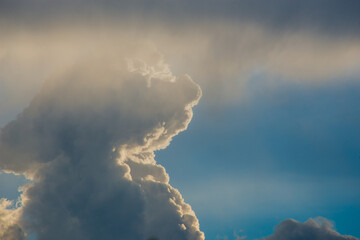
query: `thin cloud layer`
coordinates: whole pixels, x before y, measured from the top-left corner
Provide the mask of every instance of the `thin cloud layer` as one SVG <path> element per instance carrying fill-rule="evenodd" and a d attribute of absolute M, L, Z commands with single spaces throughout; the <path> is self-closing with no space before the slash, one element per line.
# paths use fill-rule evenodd
<path fill-rule="evenodd" d="M 288 219 L 280 223 L 275 229 L 274 234 L 262 239 L 265 240 L 310 240 L 308 239 L 315 240 L 357 240 L 359 239 L 351 236 L 342 235 L 337 232 L 333 229 L 333 224 L 324 218 L 320 218 L 314 219 L 310 218 L 304 223 L 299 222 L 292 219 Z"/>
<path fill-rule="evenodd" d="M 25 187 L 17 208 L 11 208 L 4 199 L 1 210 L 0 221 L 3 225 L 0 231 L 2 239 L 22 239 L 25 234 L 35 234 L 38 240 L 49 239 L 130 239 L 147 239 L 151 237 L 162 239 L 186 239 L 197 240 L 204 239 L 204 235 L 199 229 L 198 221 L 190 206 L 185 203 L 180 193 L 169 185 L 169 178 L 164 168 L 155 162 L 153 152 L 166 147 L 170 142 L 172 137 L 185 130 L 192 116 L 191 107 L 197 103 L 201 94 L 200 89 L 188 76 L 176 77 L 171 75 L 166 65 L 160 60 L 149 65 L 162 73 L 166 72 L 168 77 L 149 77 L 134 66 L 129 70 L 125 61 L 103 65 L 98 61 L 88 61 L 84 64 L 79 64 L 55 79 L 46 83 L 41 91 L 15 121 L 11 122 L 2 129 L 0 137 L 0 169 L 26 175 L 33 183 Z"/>
<path fill-rule="evenodd" d="M 109 0 L 99 1 L 95 0 L 77 1 L 66 0 L 62 1 L 28 0 L 2 0 L 0 4 L 0 11 L 2 16 L 17 22 L 44 22 L 48 23 L 62 19 L 81 20 L 85 21 L 107 17 L 141 19 L 145 21 L 156 19 L 174 24 L 181 22 L 207 21 L 210 19 L 227 20 L 238 23 L 243 22 L 250 22 L 263 24 L 274 31 L 291 30 L 295 28 L 304 28 L 316 30 L 330 35 L 341 34 L 352 34 L 359 35 L 360 23 L 359 11 L 360 5 L 357 0 L 349 0 L 345 2 L 341 0 L 297 0 L 293 1 L 281 0 L 224 0 L 220 2 L 215 0 L 200 0 L 196 1 L 186 0 L 165 1 L 161 0 L 148 1 L 144 0 Z"/>
<path fill-rule="evenodd" d="M 257 72 L 263 72 L 269 75 L 289 81 L 296 81 L 306 84 L 320 84 L 341 75 L 351 74 L 357 70 L 360 64 L 360 38 L 348 36 L 330 38 L 321 34 L 303 30 L 298 30 L 279 32 L 273 32 L 261 25 L 253 24 L 236 24 L 226 21 L 208 21 L 204 23 L 199 21 L 191 24 L 168 25 L 154 21 L 144 23 L 128 20 L 123 22 L 117 20 L 100 22 L 95 24 L 90 27 L 80 22 L 70 24 L 62 21 L 51 29 L 34 25 L 35 30 L 14 24 L 0 30 L 0 42 L 2 47 L 0 51 L 0 70 L 3 76 L 0 80 L 1 94 L 9 100 L 0 102 L 0 111 L 12 113 L 13 109 L 20 109 L 29 102 L 47 78 L 62 72 L 78 62 L 95 55 L 99 55 L 108 61 L 116 61 L 116 55 L 130 52 L 142 61 L 153 58 L 154 52 L 160 52 L 176 73 L 187 73 L 196 79 L 202 88 L 207 99 L 219 102 L 237 101 L 241 97 L 252 75 Z M 0 122 L 4 124 L 8 117 Z"/>

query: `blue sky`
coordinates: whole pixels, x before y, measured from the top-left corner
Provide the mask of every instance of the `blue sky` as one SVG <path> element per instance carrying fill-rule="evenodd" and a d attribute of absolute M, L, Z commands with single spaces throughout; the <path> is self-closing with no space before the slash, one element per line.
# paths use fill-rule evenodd
<path fill-rule="evenodd" d="M 335 79 L 325 85 L 302 84 L 284 81 L 280 78 L 266 76 L 265 74 L 255 74 L 246 88 L 247 96 L 243 101 L 224 108 L 215 110 L 206 100 L 206 94 L 195 110 L 195 116 L 187 131 L 176 137 L 167 149 L 157 152 L 157 159 L 165 166 L 171 177 L 171 182 L 182 191 L 183 195 L 197 211 L 201 226 L 209 239 L 216 239 L 217 235 L 228 235 L 231 239 L 233 231 L 240 230 L 251 239 L 259 238 L 265 235 L 270 235 L 274 226 L 284 219 L 291 217 L 303 222 L 310 217 L 323 216 L 334 221 L 337 231 L 359 237 L 360 195 L 359 185 L 360 181 L 360 130 L 359 125 L 360 111 L 357 106 L 360 100 L 358 76 L 353 73 L 339 81 Z"/>

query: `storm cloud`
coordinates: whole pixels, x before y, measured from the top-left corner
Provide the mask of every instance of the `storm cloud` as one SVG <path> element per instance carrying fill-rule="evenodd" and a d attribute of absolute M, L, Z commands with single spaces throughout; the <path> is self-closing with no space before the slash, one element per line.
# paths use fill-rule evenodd
<path fill-rule="evenodd" d="M 204 235 L 199 229 L 198 221 L 190 206 L 185 203 L 180 193 L 169 185 L 169 178 L 164 168 L 154 161 L 154 151 L 165 148 L 174 136 L 186 128 L 192 116 L 191 107 L 196 104 L 201 95 L 200 89 L 188 76 L 174 77 L 161 59 L 149 66 L 153 70 L 151 75 L 140 70 L 148 67 L 144 62 L 128 64 L 125 60 L 105 65 L 97 61 L 88 61 L 83 64 L 79 64 L 57 78 L 49 80 L 27 108 L 17 118 L 2 129 L 0 139 L 0 169 L 26 175 L 33 182 L 25 187 L 17 206 L 11 208 L 9 201 L 3 200 L 0 218 L 2 239 L 22 239 L 24 235 L 35 234 L 39 240 L 48 239 L 127 239 L 146 239 L 152 237 L 163 239 L 203 239 Z"/>

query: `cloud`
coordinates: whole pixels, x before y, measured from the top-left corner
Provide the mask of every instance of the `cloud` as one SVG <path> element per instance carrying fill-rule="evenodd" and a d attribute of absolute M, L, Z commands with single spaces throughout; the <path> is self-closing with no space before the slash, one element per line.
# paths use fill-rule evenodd
<path fill-rule="evenodd" d="M 355 240 L 359 239 L 351 236 L 342 235 L 337 232 L 333 229 L 333 224 L 325 218 L 320 217 L 314 219 L 310 218 L 304 223 L 299 222 L 292 219 L 288 219 L 282 222 L 276 227 L 273 235 L 263 238 L 263 240 L 306 240 L 310 239 L 315 240 Z"/>
<path fill-rule="evenodd" d="M 223 20 L 195 21 L 191 23 L 184 22 L 172 25 L 153 20 L 144 22 L 128 18 L 123 21 L 118 19 L 108 20 L 100 19 L 90 27 L 86 24 L 79 22 L 70 23 L 59 20 L 56 25 L 43 26 L 34 23 L 30 27 L 9 22 L 0 32 L 0 41 L 2 46 L 0 50 L 1 94 L 8 101 L 0 101 L 0 107 L 4 120 L 0 121 L 3 125 L 24 107 L 39 90 L 45 79 L 54 76 L 84 59 L 97 55 L 110 61 L 116 61 L 118 55 L 133 55 L 142 62 L 153 58 L 154 52 L 160 52 L 176 73 L 188 73 L 200 84 L 207 99 L 217 103 L 236 101 L 246 94 L 244 90 L 254 74 L 258 72 L 288 81 L 296 81 L 302 84 L 323 84 L 335 78 L 356 72 L 360 63 L 360 37 L 344 35 L 331 37 L 303 29 L 275 32 L 261 24 L 243 23 L 236 24 L 230 21 Z M 148 68 L 140 71 L 149 71 Z"/>
<path fill-rule="evenodd" d="M 17 223 L 19 221 L 20 209 L 14 209 L 14 202 L 4 199 L 0 199 L 0 239 L 9 240 L 21 240 L 25 239 L 24 233 L 23 231 Z"/>
<path fill-rule="evenodd" d="M 360 58 L 360 47 L 358 33 L 358 4 L 354 2 L 345 6 L 342 1 L 298 1 L 295 5 L 286 1 L 237 1 L 212 2 L 179 1 L 174 5 L 161 1 L 96 1 L 53 1 L 1 1 L 0 50 L 1 96 L 5 96 L 6 101 L 0 101 L 1 115 L 11 115 L 0 121 L 2 125 L 14 116 L 13 109 L 21 110 L 39 90 L 38 95 L 17 119 L 4 127 L 0 135 L 0 169 L 26 175 L 34 183 L 24 188 L 22 206 L 15 210 L 2 207 L 4 219 L 16 212 L 21 216 L 11 225 L 6 225 L 0 235 L 36 233 L 39 239 L 55 239 L 59 237 L 70 239 L 96 238 L 107 239 L 110 233 L 124 239 L 145 239 L 153 237 L 165 239 L 203 239 L 196 217 L 190 206 L 185 203 L 178 191 L 169 185 L 169 177 L 164 168 L 154 161 L 154 151 L 166 147 L 173 136 L 186 129 L 192 115 L 191 107 L 199 100 L 200 88 L 187 76 L 175 77 L 158 53 L 163 54 L 175 73 L 186 72 L 195 77 L 208 97 L 217 101 L 234 101 L 244 94 L 243 90 L 254 72 L 262 71 L 286 80 L 309 84 L 322 83 L 336 75 L 348 74 L 356 71 Z M 346 14 L 339 16 L 339 5 L 344 7 Z M 48 78 L 53 79 L 47 82 L 40 92 L 40 85 Z M 127 62 L 118 56 L 134 59 Z"/>
<path fill-rule="evenodd" d="M 0 126 L 4 125 L 16 116 L 28 103 L 39 90 L 46 79 L 63 71 L 77 62 L 94 54 L 103 54 L 104 59 L 116 58 L 116 54 L 130 51 L 136 55 L 144 56 L 143 52 L 161 52 L 176 74 L 188 73 L 201 85 L 205 98 L 214 106 L 230 103 L 243 98 L 247 94 L 244 90 L 254 74 L 260 72 L 275 78 L 307 84 L 323 84 L 336 78 L 341 79 L 346 75 L 358 72 L 360 61 L 360 39 L 358 22 L 358 0 L 349 0 L 346 5 L 340 0 L 301 1 L 289 2 L 284 0 L 268 1 L 237 1 L 227 0 L 220 3 L 216 1 L 150 1 L 118 1 L 108 0 L 99 2 L 94 0 L 80 1 L 67 1 L 20 0 L 20 1 L 0 1 L 0 45 L 0 94 L 5 100 L 0 101 Z"/>
<path fill-rule="evenodd" d="M 0 221 L 7 223 L 0 229 L 0 236 L 12 235 L 8 239 L 22 239 L 21 234 L 35 234 L 38 240 L 49 239 L 124 239 L 147 239 L 151 237 L 162 239 L 182 239 L 197 240 L 204 239 L 204 235 L 199 229 L 199 223 L 190 205 L 186 204 L 178 191 L 169 185 L 169 178 L 164 168 L 156 163 L 153 151 L 165 148 L 170 142 L 173 136 L 186 129 L 192 115 L 192 108 L 198 101 L 201 95 L 200 87 L 187 76 L 176 77 L 171 74 L 167 65 L 160 58 L 140 66 L 153 69 L 151 79 L 135 64 L 130 70 L 125 60 L 104 63 L 102 59 L 94 58 L 75 65 L 55 78 L 46 82 L 41 91 L 20 115 L 1 130 L 0 141 L 0 169 L 26 175 L 33 183 L 26 186 L 18 208 L 8 209 L 8 201 L 2 209 Z M 17 217 L 13 224 L 6 220 L 16 213 Z"/>
<path fill-rule="evenodd" d="M 98 0 L 76 1 L 76 2 L 68 0 L 62 1 L 52 1 L 36 0 L 26 1 L 22 0 L 14 1 L 4 0 L 0 2 L 1 15 L 14 21 L 19 22 L 44 22 L 48 24 L 59 19 L 81 20 L 85 22 L 93 19 L 111 17 L 122 19 L 130 18 L 135 19 L 141 19 L 145 22 L 150 20 L 165 21 L 172 24 L 176 24 L 185 21 L 192 22 L 200 20 L 205 21 L 211 19 L 231 21 L 237 23 L 250 22 L 263 24 L 274 31 L 291 30 L 295 28 L 303 28 L 319 30 L 327 34 L 335 35 L 341 33 L 352 34 L 359 35 L 359 15 L 360 5 L 357 0 L 349 0 L 345 3 L 340 0 L 299 0 L 290 2 L 285 0 L 260 0 L 256 1 L 248 0 L 242 0 L 238 1 L 230 0 L 225 0 L 220 2 L 215 0 L 201 0 L 197 1 L 185 0 L 166 1 L 160 0 L 154 0 L 150 2 L 145 0 L 135 0 L 137 1 L 124 0 L 118 1 L 114 0 L 96 1 Z"/>

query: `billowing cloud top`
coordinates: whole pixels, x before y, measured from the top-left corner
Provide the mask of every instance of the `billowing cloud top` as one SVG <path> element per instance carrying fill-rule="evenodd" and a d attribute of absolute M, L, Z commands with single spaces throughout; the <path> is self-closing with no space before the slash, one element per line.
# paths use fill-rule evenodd
<path fill-rule="evenodd" d="M 145 239 L 153 237 L 161 239 L 204 239 L 203 234 L 199 229 L 198 222 L 190 206 L 184 202 L 179 192 L 168 184 L 169 179 L 163 167 L 155 163 L 153 151 L 166 147 L 173 136 L 186 128 L 192 116 L 191 107 L 197 103 L 201 94 L 200 89 L 188 76 L 174 77 L 164 63 L 160 61 L 148 66 L 145 62 L 129 60 L 115 63 L 101 64 L 97 61 L 88 61 L 84 64 L 79 64 L 60 76 L 46 83 L 42 90 L 16 120 L 10 123 L 2 129 L 0 139 L 0 168 L 7 171 L 24 174 L 33 180 L 32 184 L 25 187 L 20 206 L 14 210 L 9 209 L 9 203 L 4 202 L 0 223 L 4 222 L 0 232 L 2 239 L 21 239 L 18 235 L 35 234 L 39 240 L 48 239 Z"/>

